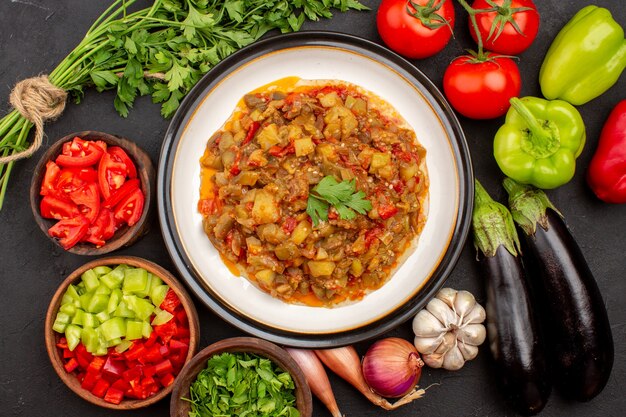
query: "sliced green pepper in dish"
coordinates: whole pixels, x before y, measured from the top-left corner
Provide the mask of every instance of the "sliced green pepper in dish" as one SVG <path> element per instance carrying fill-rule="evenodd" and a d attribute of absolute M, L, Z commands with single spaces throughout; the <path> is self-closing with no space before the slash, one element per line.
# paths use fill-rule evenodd
<path fill-rule="evenodd" d="M 510 100 L 511 106 L 506 115 L 505 123 L 496 133 L 494 143 L 494 156 L 501 170 L 508 176 L 521 183 L 534 185 L 539 188 L 550 189 L 560 186 L 571 180 L 575 172 L 576 159 L 581 153 L 585 143 L 586 136 L 584 123 L 580 114 L 571 104 L 561 100 L 550 101 L 534 97 L 526 97 L 519 99 L 514 97 Z"/>
<path fill-rule="evenodd" d="M 626 42 L 623 28 L 613 19 L 609 10 L 591 5 L 583 8 L 562 28 L 549 48 L 540 70 L 539 81 L 543 95 L 548 99 L 561 99 L 576 105 L 581 105 L 599 96 L 615 84 L 626 65 Z"/>

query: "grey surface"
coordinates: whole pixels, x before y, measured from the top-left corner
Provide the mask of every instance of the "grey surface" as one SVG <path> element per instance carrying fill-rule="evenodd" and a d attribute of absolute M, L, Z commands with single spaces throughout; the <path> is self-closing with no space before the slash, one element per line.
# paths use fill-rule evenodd
<path fill-rule="evenodd" d="M 16 165 L 0 219 L 1 289 L 3 310 L 0 314 L 0 416 L 108 416 L 116 413 L 90 405 L 67 389 L 54 372 L 45 353 L 43 330 L 46 308 L 57 286 L 67 274 L 90 259 L 66 253 L 50 242 L 39 229 L 31 215 L 28 198 L 28 188 L 37 156 Z M 607 306 L 615 342 L 615 364 L 608 386 L 597 398 L 586 404 L 567 402 L 555 391 L 541 416 L 626 416 L 626 398 L 623 387 L 626 382 L 626 304 L 624 300 L 626 293 L 626 205 L 607 205 L 596 199 L 585 184 L 584 173 L 596 146 L 602 124 L 615 104 L 625 98 L 626 78 L 623 74 L 617 85 L 599 98 L 579 108 L 587 125 L 588 143 L 578 162 L 578 170 L 572 182 L 548 194 L 564 214 L 595 275 Z M 2 0 L 0 7 L 0 115 L 8 110 L 8 93 L 16 81 L 38 74 L 50 72 L 81 38 L 92 22 L 111 2 L 91 0 Z M 434 384 L 423 399 L 388 414 L 397 417 L 420 416 L 515 416 L 498 391 L 487 347 L 483 346 L 477 359 L 455 373 L 425 369 L 420 383 L 424 386 Z M 119 118 L 113 108 L 113 94 L 89 90 L 81 105 L 69 104 L 61 119 L 47 126 L 48 143 L 71 132 L 83 130 L 98 130 L 125 136 L 139 143 L 156 163 L 168 122 L 159 116 L 159 107 L 146 98 L 139 99 L 127 119 Z M 537 80 L 539 66 L 552 39 L 564 24 L 576 11 L 589 3 L 585 0 L 536 0 L 542 19 L 539 36 L 531 48 L 521 55 L 519 63 L 523 82 L 522 95 L 540 95 Z M 500 184 L 502 176 L 492 156 L 492 139 L 502 120 L 476 121 L 460 118 L 469 143 L 477 176 L 494 197 L 504 202 L 505 193 Z M 456 38 L 437 57 L 413 62 L 440 87 L 446 65 L 467 48 L 473 47 L 467 34 L 466 15 L 457 4 Z M 306 25 L 305 29 L 342 31 L 380 42 L 375 25 L 376 1 L 363 1 L 375 10 L 368 13 L 337 14 L 334 19 Z M 476 267 L 472 245 L 468 242 L 454 272 L 446 284 L 454 288 L 470 290 L 484 303 L 483 280 Z M 136 255 L 155 261 L 174 272 L 155 217 L 149 234 L 132 247 L 116 252 L 121 255 Z M 345 382 L 331 375 L 331 382 L 341 410 L 348 416 L 378 416 L 382 411 L 370 404 Z M 197 303 L 201 319 L 202 347 L 226 337 L 243 334 Z M 621 0 L 598 0 L 594 4 L 610 8 L 618 22 L 626 27 L 626 11 Z M 167 399 L 149 408 L 120 414 L 139 416 L 167 416 L 169 403 Z M 406 323 L 387 335 L 412 339 L 410 324 Z M 314 415 L 320 417 L 329 415 L 317 400 Z M 363 354 L 370 343 L 364 341 L 356 348 Z"/>

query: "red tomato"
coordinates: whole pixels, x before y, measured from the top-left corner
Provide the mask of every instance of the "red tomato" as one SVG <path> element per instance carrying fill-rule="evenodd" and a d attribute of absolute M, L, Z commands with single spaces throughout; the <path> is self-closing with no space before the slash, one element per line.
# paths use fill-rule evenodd
<path fill-rule="evenodd" d="M 74 203 L 78 205 L 79 211 L 86 217 L 90 224 L 96 220 L 100 211 L 100 195 L 97 184 L 92 182 L 85 185 L 79 189 L 71 193 L 70 197 Z"/>
<path fill-rule="evenodd" d="M 468 56 L 461 56 L 452 61 L 444 73 L 443 86 L 446 97 L 455 110 L 466 117 L 474 119 L 491 119 L 504 115 L 510 106 L 509 102 L 511 98 L 519 95 L 521 88 L 521 76 L 517 65 L 511 58 L 492 56 L 489 61 L 475 62 L 475 58 Z"/>
<path fill-rule="evenodd" d="M 141 217 L 143 210 L 145 197 L 140 189 L 136 189 L 124 199 L 115 207 L 114 216 L 118 224 L 124 222 L 128 224 L 128 226 L 134 226 Z"/>
<path fill-rule="evenodd" d="M 493 7 L 488 3 L 495 3 L 501 10 L 475 14 L 483 45 L 485 49 L 502 54 L 515 55 L 524 51 L 532 44 L 538 32 L 540 20 L 540 16 L 532 0 L 475 0 L 471 7 L 475 9 L 488 9 Z M 477 38 L 474 30 L 470 29 L 471 35 L 476 42 Z"/>
<path fill-rule="evenodd" d="M 104 198 L 108 199 L 113 191 L 118 189 L 123 185 L 126 180 L 127 170 L 126 164 L 122 162 L 116 162 L 108 152 L 105 152 L 100 160 L 98 167 L 98 176 L 100 189 Z"/>
<path fill-rule="evenodd" d="M 103 150 L 92 142 L 83 140 L 76 136 L 69 145 L 64 144 L 63 149 L 63 153 L 58 156 L 56 160 L 56 164 L 66 167 L 87 167 L 96 164 L 100 159 L 103 153 Z"/>
<path fill-rule="evenodd" d="M 51 227 L 48 232 L 51 237 L 59 238 L 59 244 L 66 250 L 71 248 L 83 238 L 88 230 L 89 222 L 83 215 L 78 215 L 78 216 L 68 219 L 61 220 Z"/>
<path fill-rule="evenodd" d="M 416 0 L 411 3 L 406 0 L 383 0 L 377 12 L 377 28 L 382 39 L 388 47 L 399 54 L 412 59 L 420 59 L 434 55 L 444 48 L 452 36 L 455 18 L 454 8 L 452 0 Z M 412 4 L 419 5 L 416 9 Z"/>
<path fill-rule="evenodd" d="M 45 218 L 56 219 L 58 220 L 70 218 L 80 214 L 78 207 L 73 202 L 61 199 L 53 195 L 45 195 L 41 201 L 40 208 L 41 216 Z"/>
<path fill-rule="evenodd" d="M 136 189 L 140 188 L 140 181 L 136 178 L 127 181 L 118 189 L 112 192 L 110 197 L 102 203 L 103 207 L 107 208 L 111 208 L 118 204 L 121 200 L 125 198 Z"/>
<path fill-rule="evenodd" d="M 97 181 L 97 173 L 93 168 L 87 167 L 85 168 L 65 168 L 61 170 L 56 183 L 56 189 L 59 194 L 68 198 L 71 193 L 76 191 L 85 185 Z"/>
<path fill-rule="evenodd" d="M 119 162 L 124 163 L 128 177 L 132 179 L 137 177 L 137 173 L 135 165 L 125 151 L 121 148 L 116 146 L 111 146 L 107 151 L 111 156 L 111 157 L 115 162 Z"/>
<path fill-rule="evenodd" d="M 55 193 L 57 189 L 57 180 L 61 172 L 61 168 L 52 161 L 48 161 L 46 164 L 46 170 L 40 191 L 40 195 L 47 195 Z"/>
<path fill-rule="evenodd" d="M 115 223 L 113 213 L 109 210 L 105 208 L 102 208 L 99 213 L 97 218 L 90 226 L 85 236 L 83 237 L 83 241 L 92 243 L 98 247 L 103 246 L 106 242 L 109 239 L 115 234 Z"/>

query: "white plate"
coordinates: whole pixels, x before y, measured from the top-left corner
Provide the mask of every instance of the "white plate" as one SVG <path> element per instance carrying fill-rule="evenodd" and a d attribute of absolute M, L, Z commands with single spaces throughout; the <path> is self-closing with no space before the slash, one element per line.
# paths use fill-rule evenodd
<path fill-rule="evenodd" d="M 473 195 L 473 179 L 467 146 L 457 120 L 441 95 L 422 73 L 405 61 L 375 44 L 349 36 L 324 33 L 301 33 L 272 38 L 249 47 L 230 57 L 212 70 L 191 92 L 172 121 L 163 147 L 159 166 L 158 195 L 160 219 L 167 246 L 183 277 L 200 298 L 225 319 L 247 331 L 278 342 L 309 346 L 325 346 L 352 342 L 373 336 L 405 320 L 426 302 L 440 288 L 456 260 L 467 235 Z M 314 307 L 285 303 L 258 289 L 245 278 L 234 276 L 224 264 L 217 251 L 203 232 L 201 216 L 197 210 L 200 184 L 200 160 L 210 136 L 223 125 L 243 95 L 263 85 L 287 76 L 296 76 L 305 79 L 330 79 L 347 81 L 367 89 L 393 105 L 415 131 L 419 141 L 427 151 L 426 162 L 430 179 L 429 214 L 417 247 L 385 285 L 357 302 L 332 308 Z"/>

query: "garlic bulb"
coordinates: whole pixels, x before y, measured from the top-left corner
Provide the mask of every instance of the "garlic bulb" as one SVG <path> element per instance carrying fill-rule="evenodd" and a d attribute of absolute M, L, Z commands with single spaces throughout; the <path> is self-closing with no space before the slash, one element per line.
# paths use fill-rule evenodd
<path fill-rule="evenodd" d="M 484 308 L 477 303 L 473 295 L 467 291 L 459 291 L 449 288 L 443 288 L 415 317 L 412 324 L 415 335 L 414 344 L 427 365 L 434 368 L 443 368 L 449 370 L 459 370 L 467 360 L 474 359 L 478 353 L 478 346 L 484 342 L 486 335 L 486 330 L 483 324 L 486 316 Z"/>

